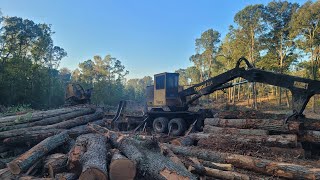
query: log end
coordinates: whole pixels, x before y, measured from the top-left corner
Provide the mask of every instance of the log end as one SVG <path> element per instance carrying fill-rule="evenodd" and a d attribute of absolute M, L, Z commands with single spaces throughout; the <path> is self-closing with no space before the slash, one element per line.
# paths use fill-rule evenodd
<path fill-rule="evenodd" d="M 133 180 L 136 174 L 136 168 L 135 163 L 128 159 L 119 159 L 114 161 L 110 164 L 110 166 L 109 175 L 111 180 L 120 180 L 124 179 L 129 180 Z"/>
<path fill-rule="evenodd" d="M 7 163 L 7 167 L 8 167 L 11 173 L 17 175 L 21 173 L 21 169 L 17 163 L 14 162 L 16 161 L 12 161 L 12 162 Z"/>
<path fill-rule="evenodd" d="M 80 174 L 79 180 L 108 180 L 108 178 L 106 174 L 100 170 L 96 168 L 88 168 L 88 169 L 81 173 L 81 176 Z"/>

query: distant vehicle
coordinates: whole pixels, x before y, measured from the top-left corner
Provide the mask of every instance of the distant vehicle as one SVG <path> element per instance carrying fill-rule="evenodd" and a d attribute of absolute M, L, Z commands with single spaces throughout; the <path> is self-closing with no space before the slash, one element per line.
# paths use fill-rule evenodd
<path fill-rule="evenodd" d="M 65 103 L 66 105 L 70 105 L 83 104 L 90 103 L 91 101 L 91 96 L 93 88 L 92 88 L 85 90 L 83 88 L 80 84 L 70 83 L 69 83 L 66 88 Z"/>

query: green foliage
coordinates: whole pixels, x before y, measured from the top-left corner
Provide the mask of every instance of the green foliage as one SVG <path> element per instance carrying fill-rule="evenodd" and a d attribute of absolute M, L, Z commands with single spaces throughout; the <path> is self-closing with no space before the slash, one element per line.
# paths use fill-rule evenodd
<path fill-rule="evenodd" d="M 72 81 L 81 84 L 85 88 L 93 88 L 92 103 L 100 105 L 118 105 L 119 101 L 127 97 L 132 98 L 136 97 L 132 94 L 132 90 L 125 88 L 124 78 L 128 73 L 125 68 L 121 63 L 121 61 L 115 58 L 110 55 L 106 55 L 103 59 L 101 56 L 94 56 L 92 60 L 90 59 L 79 64 L 79 68 L 72 72 Z M 125 93 L 129 93 L 128 95 Z"/>
<path fill-rule="evenodd" d="M 190 57 L 190 61 L 194 63 L 195 67 L 197 68 L 200 73 L 200 80 L 202 81 L 212 76 L 212 72 L 216 70 L 219 65 L 218 61 L 216 61 L 216 54 L 218 50 L 218 44 L 220 41 L 220 34 L 219 32 L 212 29 L 208 29 L 208 30 L 202 33 L 200 38 L 197 38 L 195 42 L 196 48 L 196 54 Z"/>
<path fill-rule="evenodd" d="M 58 106 L 63 104 L 64 93 L 62 81 L 57 70 L 60 60 L 67 55 L 63 49 L 54 45 L 51 37 L 53 33 L 50 26 L 46 24 L 37 24 L 30 20 L 17 17 L 6 17 L 1 17 L 0 46 L 0 90 L 0 102 L 2 105 L 9 106 L 23 104 L 29 104 L 34 108 L 46 108 Z"/>

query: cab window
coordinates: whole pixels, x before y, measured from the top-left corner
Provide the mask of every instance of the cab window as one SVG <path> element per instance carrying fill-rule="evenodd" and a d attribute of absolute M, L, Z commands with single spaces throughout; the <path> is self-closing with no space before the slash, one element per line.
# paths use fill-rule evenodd
<path fill-rule="evenodd" d="M 164 89 L 165 85 L 165 76 L 163 75 L 159 76 L 158 75 L 155 79 L 156 83 L 156 89 Z"/>

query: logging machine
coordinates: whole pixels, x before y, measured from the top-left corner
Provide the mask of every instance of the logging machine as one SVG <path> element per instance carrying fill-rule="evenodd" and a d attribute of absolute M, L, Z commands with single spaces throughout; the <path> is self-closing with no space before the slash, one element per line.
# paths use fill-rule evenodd
<path fill-rule="evenodd" d="M 91 96 L 92 90 L 92 88 L 85 90 L 84 89 L 80 84 L 69 83 L 66 88 L 65 100 L 65 104 L 68 105 L 72 105 L 81 104 L 90 103 Z"/>
<path fill-rule="evenodd" d="M 187 130 L 190 125 L 198 130 L 202 128 L 204 119 L 213 115 L 209 110 L 202 109 L 197 112 L 188 111 L 189 105 L 201 97 L 212 93 L 218 90 L 222 90 L 240 84 L 248 82 L 258 82 L 281 87 L 289 89 L 292 94 L 292 106 L 293 114 L 287 118 L 287 120 L 294 117 L 301 120 L 303 119 L 303 112 L 307 104 L 312 96 L 320 93 L 320 81 L 271 72 L 255 68 L 249 62 L 246 58 L 242 57 L 237 62 L 235 68 L 198 84 L 192 86 L 184 90 L 179 85 L 179 73 L 163 73 L 154 75 L 154 85 L 146 87 L 147 105 L 147 110 L 144 121 L 134 130 L 137 130 L 145 124 L 152 126 L 155 132 L 160 133 L 164 133 L 168 132 L 173 135 L 181 135 Z M 117 120 L 124 104 L 123 102 L 119 104 L 117 113 L 113 121 Z M 229 81 L 240 77 L 247 80 L 239 83 L 228 83 Z M 243 61 L 247 67 L 242 67 L 240 66 Z"/>

